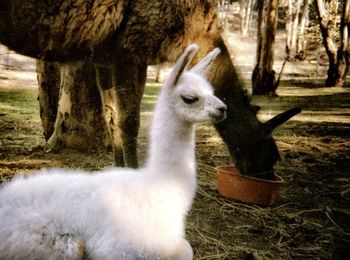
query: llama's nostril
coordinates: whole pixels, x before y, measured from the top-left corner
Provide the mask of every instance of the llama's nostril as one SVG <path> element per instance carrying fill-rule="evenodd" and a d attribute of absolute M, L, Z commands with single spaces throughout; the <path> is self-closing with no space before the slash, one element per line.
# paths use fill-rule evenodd
<path fill-rule="evenodd" d="M 216 113 L 212 114 L 213 118 L 214 118 L 216 123 L 218 123 L 222 121 L 226 118 L 226 112 L 227 108 L 224 104 L 223 106 L 217 107 Z"/>
<path fill-rule="evenodd" d="M 227 108 L 225 107 L 227 106 L 222 106 L 224 107 L 219 107 L 218 109 L 221 113 L 225 113 Z"/>

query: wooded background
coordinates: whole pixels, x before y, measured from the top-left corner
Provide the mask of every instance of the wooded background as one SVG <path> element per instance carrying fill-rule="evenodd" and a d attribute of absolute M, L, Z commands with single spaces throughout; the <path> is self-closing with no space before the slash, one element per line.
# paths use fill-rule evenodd
<path fill-rule="evenodd" d="M 283 75 L 283 70 L 286 63 L 298 64 L 307 63 L 314 66 L 315 72 L 321 64 L 328 63 L 327 76 L 325 82 L 325 87 L 342 87 L 346 85 L 345 80 L 349 62 L 348 38 L 350 17 L 349 12 L 350 5 L 348 0 L 341 1 L 331 0 L 327 1 L 323 0 L 269 0 L 259 1 L 251 0 L 247 1 L 242 0 L 238 1 L 219 1 L 218 6 L 223 27 L 226 34 L 239 30 L 242 37 L 248 37 L 257 41 L 255 66 L 252 75 L 252 82 L 253 94 L 261 94 L 274 95 L 278 86 L 280 79 Z M 282 65 L 275 67 L 275 55 L 283 56 Z M 311 77 L 316 75 L 309 74 L 305 76 Z M 284 53 L 280 52 L 284 47 Z M 276 67 L 280 68 L 276 72 Z"/>

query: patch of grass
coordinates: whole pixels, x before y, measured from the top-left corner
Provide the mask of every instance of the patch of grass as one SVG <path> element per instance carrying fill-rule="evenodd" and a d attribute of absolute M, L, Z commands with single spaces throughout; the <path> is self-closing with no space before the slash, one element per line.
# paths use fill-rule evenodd
<path fill-rule="evenodd" d="M 13 90 L 7 90 L 9 89 L 0 91 L 0 115 L 8 115 L 12 117 L 17 119 L 20 117 L 25 116 L 25 118 L 33 122 L 39 122 L 40 118 L 39 117 L 39 104 L 37 100 L 37 89 Z"/>
<path fill-rule="evenodd" d="M 2 89 L 0 93 L 0 158 L 5 158 L 9 156 L 12 156 L 20 151 L 27 153 L 34 147 L 44 145 L 44 141 L 39 113 L 39 104 L 37 100 L 37 89 L 24 89 L 20 90 Z"/>
<path fill-rule="evenodd" d="M 288 96 L 270 97 L 260 96 L 254 97 L 253 102 L 261 106 L 267 110 L 286 110 L 292 107 L 297 106 L 301 107 L 303 110 L 322 111 L 329 111 L 333 109 L 350 109 L 350 93 L 331 93 L 323 95 L 317 95 L 317 92 L 314 92 L 314 95 L 296 96 Z"/>
<path fill-rule="evenodd" d="M 162 84 L 156 83 L 147 83 L 145 88 L 145 92 L 143 97 L 141 105 L 141 109 L 142 113 L 148 113 L 153 112 L 154 107 L 157 101 L 158 96 L 160 91 L 161 85 Z"/>

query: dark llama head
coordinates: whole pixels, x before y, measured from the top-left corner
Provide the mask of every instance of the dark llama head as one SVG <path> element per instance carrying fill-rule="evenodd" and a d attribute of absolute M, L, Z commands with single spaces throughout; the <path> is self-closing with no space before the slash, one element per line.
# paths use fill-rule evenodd
<path fill-rule="evenodd" d="M 227 104 L 227 119 L 220 123 L 215 125 L 216 128 L 226 144 L 233 159 L 241 174 L 251 176 L 255 176 L 267 179 L 274 179 L 274 171 L 273 166 L 280 158 L 277 146 L 272 136 L 273 129 L 282 124 L 289 119 L 300 112 L 300 108 L 295 108 L 280 114 L 268 122 L 263 123 L 258 120 L 256 115 L 259 110 L 259 108 L 250 104 L 249 98 L 243 88 L 243 84 L 234 67 L 229 53 L 223 41 L 220 39 L 215 42 L 215 46 L 220 48 L 221 53 L 212 66 L 211 75 L 209 79 L 215 89 L 216 95 Z"/>

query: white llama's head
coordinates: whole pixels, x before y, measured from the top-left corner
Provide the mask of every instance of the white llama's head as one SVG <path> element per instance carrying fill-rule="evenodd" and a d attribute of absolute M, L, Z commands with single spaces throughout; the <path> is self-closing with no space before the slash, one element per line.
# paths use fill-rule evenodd
<path fill-rule="evenodd" d="M 208 54 L 195 66 L 189 70 L 186 69 L 198 51 L 198 46 L 193 44 L 188 46 L 185 51 L 176 63 L 164 86 L 168 88 L 168 101 L 175 112 L 182 120 L 192 123 L 206 121 L 217 123 L 225 119 L 226 115 L 226 105 L 221 100 L 214 96 L 214 92 L 212 87 L 206 79 L 206 75 L 209 70 L 211 64 L 216 57 L 221 51 L 217 48 L 215 49 Z"/>

